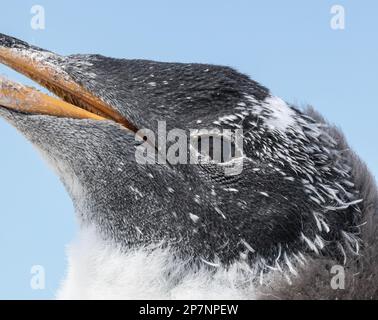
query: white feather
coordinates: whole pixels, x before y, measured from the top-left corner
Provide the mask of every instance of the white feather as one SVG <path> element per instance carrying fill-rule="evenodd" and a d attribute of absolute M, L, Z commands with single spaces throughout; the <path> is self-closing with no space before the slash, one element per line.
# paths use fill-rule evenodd
<path fill-rule="evenodd" d="M 204 266 L 197 269 L 191 269 L 184 261 L 175 259 L 170 250 L 157 246 L 153 248 L 132 250 L 125 252 L 113 244 L 100 238 L 93 227 L 82 228 L 76 242 L 68 248 L 69 264 L 68 273 L 57 295 L 57 299 L 210 299 L 256 299 L 259 295 L 259 271 L 250 270 L 246 271 L 244 265 L 237 263 L 226 269 L 221 266 L 215 269 L 209 266 Z M 274 278 L 274 274 L 267 273 L 263 278 L 268 280 Z"/>

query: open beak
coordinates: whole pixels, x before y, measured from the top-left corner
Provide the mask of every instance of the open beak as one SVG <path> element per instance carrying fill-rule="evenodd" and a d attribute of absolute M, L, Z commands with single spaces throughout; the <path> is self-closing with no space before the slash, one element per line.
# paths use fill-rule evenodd
<path fill-rule="evenodd" d="M 33 88 L 27 87 L 0 77 L 0 105 L 7 108 L 21 112 L 31 114 L 38 114 L 79 119 L 110 120 L 117 122 L 133 132 L 137 131 L 136 127 L 132 124 L 113 108 L 77 83 L 54 61 L 64 58 L 53 53 L 31 46 L 17 39 L 1 34 L 0 35 L 0 62 L 25 75 L 47 89 L 61 99 L 44 94 Z"/>

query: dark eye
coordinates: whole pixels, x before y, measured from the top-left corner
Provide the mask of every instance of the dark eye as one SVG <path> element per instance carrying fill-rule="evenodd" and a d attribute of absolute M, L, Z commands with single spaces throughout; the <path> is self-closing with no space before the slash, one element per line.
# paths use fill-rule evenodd
<path fill-rule="evenodd" d="M 229 162 L 234 158 L 240 156 L 237 151 L 239 151 L 231 137 L 226 137 L 222 135 L 212 135 L 205 135 L 193 136 L 191 139 L 191 145 L 192 151 L 196 152 L 200 155 L 200 159 L 201 163 L 207 162 L 222 163 Z"/>

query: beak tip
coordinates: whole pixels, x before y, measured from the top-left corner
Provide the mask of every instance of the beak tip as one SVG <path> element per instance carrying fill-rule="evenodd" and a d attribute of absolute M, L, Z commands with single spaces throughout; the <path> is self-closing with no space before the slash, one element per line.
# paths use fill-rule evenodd
<path fill-rule="evenodd" d="M 16 38 L 0 33 L 0 47 L 9 48 L 21 48 L 25 49 L 30 48 L 30 45 L 27 43 Z"/>

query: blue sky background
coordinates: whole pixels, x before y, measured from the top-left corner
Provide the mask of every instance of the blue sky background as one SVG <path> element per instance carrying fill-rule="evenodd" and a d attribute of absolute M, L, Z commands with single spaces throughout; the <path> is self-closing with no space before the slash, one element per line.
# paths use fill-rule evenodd
<path fill-rule="evenodd" d="M 378 91 L 378 4 L 377 0 L 343 1 L 296 0 L 224 1 L 219 0 L 163 1 L 79 1 L 28 0 L 24 1 L 8 1 L 1 4 L 0 31 L 62 54 L 81 53 L 100 53 L 109 56 L 183 62 L 202 62 L 233 66 L 271 89 L 273 93 L 288 101 L 301 105 L 312 104 L 324 115 L 343 129 L 351 145 L 368 164 L 375 175 L 378 175 L 377 121 L 378 115 L 377 95 Z M 65 247 L 75 235 L 75 220 L 71 203 L 58 179 L 45 164 L 31 145 L 0 118 L 0 298 L 38 299 L 53 298 L 66 269 Z M 330 7 L 336 4 L 344 5 L 346 12 L 346 25 L 344 31 L 336 31 L 330 28 Z M 46 273 L 46 290 L 32 290 L 30 286 L 32 265 L 43 265 Z M 46 30 L 33 30 L 30 25 L 32 5 L 44 5 L 46 17 Z M 0 74 L 27 84 L 34 84 L 1 65 Z"/>

